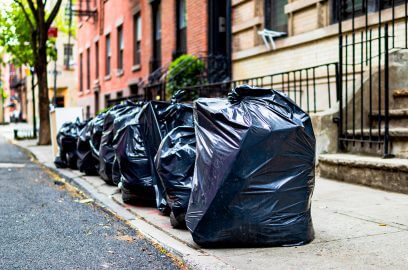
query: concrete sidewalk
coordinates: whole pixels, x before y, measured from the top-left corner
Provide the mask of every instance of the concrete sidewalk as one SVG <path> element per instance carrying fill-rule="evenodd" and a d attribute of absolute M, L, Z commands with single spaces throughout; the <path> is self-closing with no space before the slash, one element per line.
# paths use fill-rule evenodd
<path fill-rule="evenodd" d="M 127 221 L 144 235 L 181 258 L 193 269 L 246 269 L 250 270 L 283 269 L 407 269 L 408 261 L 408 195 L 386 192 L 365 187 L 338 182 L 320 178 L 316 178 L 316 186 L 312 204 L 312 215 L 316 234 L 316 238 L 311 244 L 296 247 L 254 248 L 220 249 L 202 249 L 194 243 L 188 231 L 176 230 L 171 227 L 168 217 L 160 215 L 159 211 L 151 208 L 139 207 L 123 204 L 118 188 L 108 186 L 98 177 L 91 177 L 85 176 L 79 172 L 66 169 L 56 169 L 54 165 L 50 146 L 36 146 L 34 141 L 20 141 L 15 143 L 31 151 L 41 163 L 56 171 L 66 179 L 72 181 L 101 204 L 109 209 L 119 216 Z M 4 128 L 0 128 L 0 134 L 7 135 Z"/>

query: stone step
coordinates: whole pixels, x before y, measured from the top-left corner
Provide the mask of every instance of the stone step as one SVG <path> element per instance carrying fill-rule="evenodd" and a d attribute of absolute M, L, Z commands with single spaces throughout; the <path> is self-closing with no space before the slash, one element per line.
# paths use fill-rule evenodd
<path fill-rule="evenodd" d="M 390 191 L 408 194 L 408 159 L 402 159 L 398 158 L 386 159 L 379 157 L 366 156 L 353 154 L 323 154 L 318 157 L 319 164 L 318 162 L 319 173 L 321 177 L 330 178 L 336 180 L 365 185 Z"/>
<path fill-rule="evenodd" d="M 390 128 L 389 131 L 390 144 L 389 145 L 389 153 L 397 157 L 402 158 L 408 158 L 408 128 Z M 372 143 L 349 142 L 344 144 L 346 151 L 350 153 L 359 153 L 373 155 L 382 156 L 384 152 L 384 144 Z M 370 137 L 370 130 L 364 128 L 362 132 L 361 129 L 356 129 L 354 135 L 357 139 L 362 137 L 367 141 Z M 371 130 L 371 141 L 378 141 L 378 138 L 383 136 L 384 132 L 384 128 L 379 132 L 377 128 Z M 353 138 L 353 131 L 348 129 L 346 133 L 349 139 Z"/>
<path fill-rule="evenodd" d="M 394 101 L 392 105 L 393 108 L 396 109 L 407 109 L 408 107 L 408 89 L 397 89 L 392 92 Z"/>
<path fill-rule="evenodd" d="M 394 128 L 404 128 L 408 127 L 408 106 L 407 108 L 401 109 L 393 109 L 389 110 L 389 127 Z M 374 128 L 375 127 L 377 127 L 379 118 L 380 118 L 382 122 L 382 126 L 384 123 L 385 115 L 384 111 L 378 112 L 380 111 L 373 111 L 373 112 L 370 116 L 369 114 L 370 119 L 372 119 Z"/>

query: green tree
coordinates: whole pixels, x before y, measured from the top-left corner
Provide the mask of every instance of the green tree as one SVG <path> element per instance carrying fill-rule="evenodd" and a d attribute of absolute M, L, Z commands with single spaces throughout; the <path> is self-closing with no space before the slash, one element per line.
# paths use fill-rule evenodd
<path fill-rule="evenodd" d="M 48 31 L 57 15 L 61 6 L 62 0 L 55 0 L 52 5 L 45 0 L 13 0 L 9 8 L 0 19 L 0 34 L 5 33 L 6 37 L 2 37 L 3 41 L 3 45 L 8 53 L 12 54 L 16 64 L 27 64 L 34 67 L 39 91 L 39 115 L 40 119 L 39 140 L 39 145 L 46 145 L 50 143 L 51 139 L 50 132 L 49 109 L 48 80 L 47 82 L 47 57 L 52 51 L 48 37 Z"/>

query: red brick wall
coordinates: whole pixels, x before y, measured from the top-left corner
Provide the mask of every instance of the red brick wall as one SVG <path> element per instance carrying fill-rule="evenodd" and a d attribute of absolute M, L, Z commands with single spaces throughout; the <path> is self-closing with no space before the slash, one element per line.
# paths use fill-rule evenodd
<path fill-rule="evenodd" d="M 197 54 L 202 53 L 206 54 L 208 50 L 208 6 L 206 0 L 187 0 L 186 4 L 187 6 L 187 50 L 189 54 Z"/>
<path fill-rule="evenodd" d="M 96 5 L 97 15 L 96 20 L 84 17 L 79 21 L 77 33 L 78 47 L 78 53 L 83 53 L 83 74 L 77 74 L 83 77 L 83 92 L 78 92 L 78 105 L 83 107 L 85 112 L 86 105 L 91 107 L 91 114 L 95 114 L 94 101 L 94 89 L 98 81 L 100 88 L 99 109 L 104 108 L 104 96 L 109 93 L 111 98 L 116 98 L 116 92 L 122 91 L 124 96 L 129 95 L 129 84 L 136 81 L 140 78 L 147 79 L 152 52 L 152 10 L 148 0 L 128 0 L 124 1 L 114 0 L 97 0 L 91 2 L 91 6 Z M 199 54 L 207 51 L 207 0 L 187 0 L 187 49 L 189 54 Z M 172 55 L 176 47 L 176 0 L 161 0 L 162 36 L 162 66 L 172 62 Z M 132 71 L 133 63 L 133 17 L 134 11 L 137 5 L 140 9 L 142 24 L 141 59 L 140 69 Z M 124 67 L 122 76 L 117 76 L 117 53 L 118 49 L 117 42 L 117 23 L 122 24 L 124 36 Z M 105 34 L 110 31 L 112 57 L 111 58 L 111 73 L 109 78 L 105 78 L 105 49 Z M 90 46 L 91 60 L 91 89 L 86 89 L 86 48 Z M 99 38 L 99 78 L 95 77 L 96 60 L 95 53 L 95 40 Z M 79 62 L 76 69 L 79 71 Z"/>

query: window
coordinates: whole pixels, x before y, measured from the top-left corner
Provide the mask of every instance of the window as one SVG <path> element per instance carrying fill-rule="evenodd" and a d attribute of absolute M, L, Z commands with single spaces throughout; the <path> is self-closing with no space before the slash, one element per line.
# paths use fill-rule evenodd
<path fill-rule="evenodd" d="M 153 72 L 154 71 L 161 66 L 161 14 L 160 1 L 159 3 L 155 2 L 153 6 L 153 30 L 154 28 L 153 35 L 153 59 L 151 68 Z"/>
<path fill-rule="evenodd" d="M 365 13 L 376 12 L 380 10 L 380 9 L 384 9 L 392 7 L 392 5 L 397 6 L 406 2 L 403 0 L 365 0 L 367 1 L 361 0 L 354 0 L 354 15 L 355 17 L 367 14 Z M 349 19 L 353 17 L 353 0 L 343 0 L 341 3 L 341 10 L 342 20 Z M 338 22 L 338 8 L 340 8 L 340 4 L 335 1 L 333 3 L 333 22 Z"/>
<path fill-rule="evenodd" d="M 288 2 L 288 0 L 266 0 L 265 3 L 265 24 L 267 29 L 275 31 L 286 32 L 288 31 L 288 19 L 287 14 L 284 13 L 284 7 Z"/>
<path fill-rule="evenodd" d="M 79 55 L 79 91 L 82 92 L 83 92 L 83 55 L 81 52 Z"/>
<path fill-rule="evenodd" d="M 95 42 L 95 78 L 98 79 L 99 77 L 99 42 L 97 42 L 99 41 Z"/>
<path fill-rule="evenodd" d="M 133 84 L 129 86 L 130 90 L 130 94 L 131 96 L 135 96 L 138 95 L 138 86 L 137 84 Z"/>
<path fill-rule="evenodd" d="M 87 51 L 86 60 L 86 76 L 87 80 L 86 89 L 89 90 L 90 90 L 91 86 L 90 71 L 90 48 L 87 48 L 86 53 Z"/>
<path fill-rule="evenodd" d="M 106 109 L 107 107 L 108 109 L 110 97 L 110 94 L 106 94 L 104 97 L 105 101 L 104 99 L 105 105 L 104 103 Z"/>
<path fill-rule="evenodd" d="M 140 65 L 141 61 L 141 39 L 142 35 L 141 18 L 140 13 L 138 13 L 134 15 L 133 20 L 133 26 L 134 34 L 133 32 L 134 37 L 133 52 L 134 50 L 133 59 L 133 65 Z"/>
<path fill-rule="evenodd" d="M 90 107 L 88 104 L 86 107 L 86 117 L 84 118 L 89 119 L 90 119 L 91 115 L 90 111 Z"/>
<path fill-rule="evenodd" d="M 64 44 L 64 64 L 66 69 L 70 69 L 73 65 L 74 60 L 73 57 L 73 44 Z"/>
<path fill-rule="evenodd" d="M 186 35 L 187 33 L 186 6 L 186 1 L 184 0 L 178 0 L 177 3 L 177 38 L 176 36 L 177 44 L 177 56 L 183 54 L 187 52 L 187 39 Z"/>
<path fill-rule="evenodd" d="M 117 49 L 118 47 L 117 64 L 118 70 L 121 71 L 123 70 L 123 65 L 124 49 L 124 45 L 123 30 L 123 26 L 119 26 L 117 29 Z"/>
<path fill-rule="evenodd" d="M 118 99 L 122 98 L 123 97 L 123 93 L 124 92 L 121 91 L 117 92 L 116 97 Z"/>
<path fill-rule="evenodd" d="M 105 74 L 106 76 L 110 75 L 111 71 L 111 45 L 110 34 L 109 34 L 107 35 L 106 36 L 106 61 Z"/>

